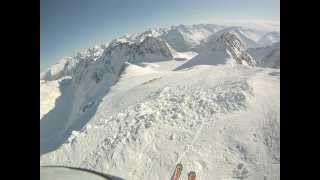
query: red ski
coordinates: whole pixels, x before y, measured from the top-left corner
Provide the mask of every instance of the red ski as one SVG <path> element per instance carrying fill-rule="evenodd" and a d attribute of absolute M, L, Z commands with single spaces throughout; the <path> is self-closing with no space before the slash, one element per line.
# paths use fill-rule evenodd
<path fill-rule="evenodd" d="M 180 178 L 183 167 L 181 163 L 178 163 L 176 166 L 175 170 L 172 176 L 171 180 L 179 180 Z"/>
<path fill-rule="evenodd" d="M 188 175 L 188 180 L 196 180 L 196 173 L 194 171 L 190 171 Z"/>

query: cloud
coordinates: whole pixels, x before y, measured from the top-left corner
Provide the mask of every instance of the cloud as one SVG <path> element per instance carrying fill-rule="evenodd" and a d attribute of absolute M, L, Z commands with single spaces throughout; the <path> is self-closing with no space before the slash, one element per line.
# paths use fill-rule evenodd
<path fill-rule="evenodd" d="M 272 31 L 276 31 L 280 32 L 280 19 L 228 19 L 214 18 L 210 18 L 208 19 L 203 19 L 200 21 L 192 21 L 192 24 L 204 23 L 205 24 L 214 24 L 230 26 L 240 26 L 267 32 Z"/>
<path fill-rule="evenodd" d="M 280 20 L 274 19 L 276 20 L 265 20 L 261 19 L 255 20 L 241 19 L 237 19 L 239 20 L 224 20 L 220 21 L 220 24 L 232 26 L 243 26 L 248 28 L 257 29 L 263 31 L 279 31 L 280 33 Z"/>

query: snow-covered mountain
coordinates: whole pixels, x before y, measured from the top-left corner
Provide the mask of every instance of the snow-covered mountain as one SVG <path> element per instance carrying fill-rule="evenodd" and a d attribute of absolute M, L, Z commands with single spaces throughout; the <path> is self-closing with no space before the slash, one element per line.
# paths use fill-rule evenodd
<path fill-rule="evenodd" d="M 260 46 L 266 46 L 271 45 L 275 43 L 280 42 L 280 32 L 272 31 L 273 32 L 269 32 L 267 33 L 259 39 L 258 44 L 259 42 Z"/>
<path fill-rule="evenodd" d="M 189 26 L 181 25 L 168 28 L 151 29 L 141 33 L 118 38 L 105 45 L 97 46 L 63 59 L 40 74 L 40 95 L 41 165 L 60 165 L 81 167 L 130 179 L 169 179 L 175 164 L 182 161 L 186 169 L 195 169 L 200 179 L 226 179 L 231 178 L 270 179 L 279 174 L 280 152 L 279 115 L 280 43 L 275 43 L 270 46 L 261 45 L 259 41 L 265 37 L 268 33 L 240 27 L 229 27 L 202 24 Z"/>
<path fill-rule="evenodd" d="M 228 32 L 233 34 L 237 35 L 237 36 L 243 44 L 245 49 L 250 48 L 257 47 L 259 46 L 258 41 L 262 36 L 263 36 L 264 32 L 259 31 L 246 28 L 240 27 L 229 27 L 225 28 L 216 33 L 215 36 L 219 36 L 223 34 Z"/>
<path fill-rule="evenodd" d="M 201 24 L 199 25 L 187 26 L 181 25 L 177 26 L 173 26 L 168 30 L 162 29 L 154 30 L 150 30 L 134 36 L 125 36 L 115 39 L 107 46 L 98 46 L 88 49 L 83 52 L 77 54 L 76 56 L 63 59 L 59 62 L 40 74 L 40 79 L 47 80 L 59 79 L 60 77 L 72 74 L 77 65 L 87 61 L 87 63 L 92 60 L 95 61 L 103 59 L 106 64 L 111 63 L 111 68 L 115 68 L 119 70 L 120 66 L 126 61 L 138 63 L 138 61 L 144 62 L 149 61 L 154 61 L 167 60 L 172 58 L 172 51 L 178 52 L 180 48 L 189 51 L 193 50 L 198 51 L 208 44 L 212 44 L 212 41 L 216 41 L 217 38 L 222 37 L 229 32 L 229 33 L 236 35 L 237 41 L 241 43 L 241 50 L 250 47 L 257 47 L 257 43 L 253 40 L 257 40 L 261 34 L 260 32 L 255 32 L 252 30 L 239 27 L 228 27 L 223 29 L 223 26 L 213 25 L 205 25 Z M 183 45 L 172 35 L 170 35 L 173 31 L 181 36 L 181 41 Z M 113 58 L 122 60 L 123 61 L 113 60 Z"/>
<path fill-rule="evenodd" d="M 273 45 L 272 44 L 273 50 L 261 60 L 261 67 L 267 67 L 276 68 L 280 68 L 280 43 L 275 43 Z"/>
<path fill-rule="evenodd" d="M 278 42 L 271 44 L 272 45 L 256 48 L 252 48 L 248 49 L 248 53 L 252 55 L 256 61 L 257 62 L 257 66 L 263 67 L 280 68 L 280 42 Z"/>
<path fill-rule="evenodd" d="M 222 34 L 218 33 L 211 36 L 206 43 L 202 43 L 201 48 L 198 48 L 199 55 L 187 62 L 177 68 L 176 70 L 186 69 L 192 67 L 196 65 L 207 65 L 230 64 L 241 64 L 249 66 L 255 66 L 255 61 L 250 54 L 246 52 L 246 49 L 244 45 L 236 34 L 229 32 L 225 32 Z"/>
<path fill-rule="evenodd" d="M 200 25 L 184 26 L 186 25 L 173 26 L 168 30 L 163 33 L 162 33 L 160 37 L 166 41 L 174 48 L 178 51 L 186 51 L 190 50 L 201 43 L 201 42 L 207 38 L 211 35 L 224 28 L 223 27 L 223 26 L 208 24 L 207 25 L 203 24 L 198 24 Z"/>

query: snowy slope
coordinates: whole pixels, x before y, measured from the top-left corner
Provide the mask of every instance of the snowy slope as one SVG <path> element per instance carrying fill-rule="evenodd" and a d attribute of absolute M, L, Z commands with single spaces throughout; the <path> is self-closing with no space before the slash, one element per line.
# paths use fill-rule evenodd
<path fill-rule="evenodd" d="M 209 37 L 204 40 L 204 43 L 202 43 L 196 47 L 195 48 L 195 49 L 197 52 L 203 48 L 204 45 L 205 47 L 207 43 L 220 37 L 224 34 L 226 33 L 230 33 L 236 35 L 243 45 L 243 48 L 247 49 L 249 48 L 253 48 L 260 47 L 260 44 L 258 44 L 258 40 L 265 34 L 265 32 L 259 31 L 241 27 L 226 27 L 209 36 Z"/>
<path fill-rule="evenodd" d="M 125 179 L 169 179 L 176 163 L 182 161 L 185 170 L 195 170 L 200 179 L 229 179 L 236 178 L 259 179 L 272 179 L 279 175 L 280 153 L 280 109 L 279 95 L 280 69 L 269 69 L 277 66 L 278 58 L 280 63 L 280 45 L 274 44 L 263 49 L 256 48 L 257 42 L 265 33 L 237 27 L 226 27 L 214 25 L 203 25 L 185 26 L 181 25 L 165 29 L 151 29 L 142 33 L 118 38 L 105 45 L 90 48 L 72 57 L 63 59 L 40 74 L 40 97 L 41 165 L 60 165 L 85 168 L 104 173 L 117 175 Z M 179 35 L 177 39 L 172 31 Z M 181 178 L 186 178 L 186 171 Z"/>
<path fill-rule="evenodd" d="M 280 42 L 280 32 L 272 31 L 274 32 L 269 32 L 264 35 L 264 36 L 260 38 L 258 42 L 260 45 L 261 46 L 268 46 L 273 44 L 274 43 Z"/>
<path fill-rule="evenodd" d="M 140 76 L 133 78 L 121 79 L 103 99 L 91 120 L 81 131 L 73 133 L 65 143 L 58 149 L 41 157 L 41 165 L 62 165 L 82 167 L 108 173 L 121 175 L 126 179 L 168 179 L 176 163 L 182 161 L 186 169 L 194 169 L 202 179 L 216 179 L 231 178 L 235 176 L 249 176 L 249 179 L 261 179 L 265 176 L 269 178 L 277 174 L 278 166 L 271 163 L 279 164 L 279 75 L 279 71 L 226 66 L 197 66 L 191 70 Z"/>
<path fill-rule="evenodd" d="M 215 34 L 211 36 L 207 42 L 202 44 L 200 49 L 198 49 L 199 55 L 187 62 L 177 68 L 176 70 L 186 69 L 192 67 L 196 65 L 208 65 L 231 64 L 242 64 L 250 66 L 255 66 L 255 61 L 250 54 L 246 52 L 245 46 L 240 39 L 238 35 L 229 32 L 225 32 L 222 34 Z"/>
<path fill-rule="evenodd" d="M 46 105 L 41 108 L 40 120 L 41 134 L 41 154 L 49 152 L 59 147 L 67 138 L 73 129 L 77 129 L 87 123 L 94 114 L 98 104 L 103 96 L 108 93 L 110 87 L 117 82 L 124 70 L 137 72 L 143 69 L 135 67 L 128 70 L 126 63 L 133 63 L 141 66 L 145 63 L 162 62 L 172 62 L 171 64 L 176 62 L 175 58 L 183 58 L 182 62 L 191 58 L 197 53 L 189 52 L 178 52 L 173 49 L 165 42 L 159 38 L 155 37 L 147 36 L 144 40 L 132 42 L 125 38 L 119 38 L 113 41 L 106 47 L 98 47 L 87 50 L 72 57 L 62 60 L 41 74 L 41 79 L 44 83 L 41 86 L 42 92 L 46 97 L 41 96 L 41 99 L 50 99 L 40 103 Z M 44 92 L 52 90 L 47 88 L 48 84 L 63 80 L 64 87 L 57 86 L 58 90 L 52 91 L 52 95 L 56 98 L 51 98 Z M 154 71 L 147 68 L 143 68 L 147 71 Z"/>
<path fill-rule="evenodd" d="M 262 47 L 256 48 L 252 48 L 248 49 L 248 53 L 252 55 L 256 61 L 257 62 L 257 66 L 264 67 L 276 68 L 280 68 L 280 42 L 275 42 L 277 43 L 274 43 L 269 46 Z"/>
<path fill-rule="evenodd" d="M 40 119 L 42 119 L 44 115 L 48 113 L 50 111 L 55 107 L 55 102 L 57 98 L 61 95 L 61 93 L 59 89 L 59 82 L 57 81 L 50 81 L 46 82 L 44 81 L 40 81 Z"/>

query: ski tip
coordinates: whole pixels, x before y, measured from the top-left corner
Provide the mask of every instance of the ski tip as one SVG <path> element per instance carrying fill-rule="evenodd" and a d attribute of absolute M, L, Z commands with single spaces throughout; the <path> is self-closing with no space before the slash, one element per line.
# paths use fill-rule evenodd
<path fill-rule="evenodd" d="M 184 168 L 183 167 L 182 163 L 181 162 L 177 164 L 176 167 L 180 169 Z"/>
<path fill-rule="evenodd" d="M 193 180 L 195 180 L 196 174 L 196 172 L 194 171 L 190 171 L 188 174 L 188 179 Z"/>
<path fill-rule="evenodd" d="M 180 178 L 183 167 L 181 163 L 179 163 L 177 164 L 172 177 L 171 179 L 174 180 L 179 180 L 179 178 Z"/>

